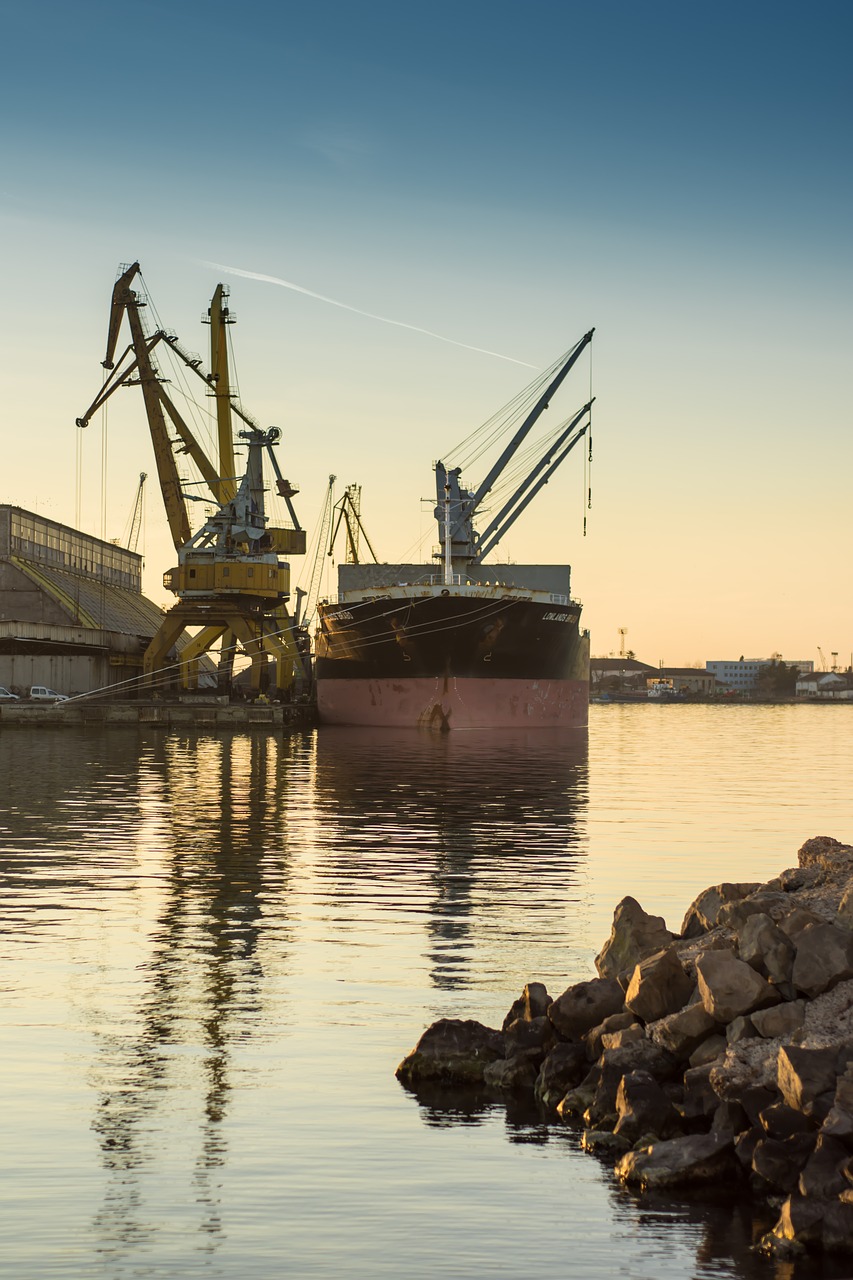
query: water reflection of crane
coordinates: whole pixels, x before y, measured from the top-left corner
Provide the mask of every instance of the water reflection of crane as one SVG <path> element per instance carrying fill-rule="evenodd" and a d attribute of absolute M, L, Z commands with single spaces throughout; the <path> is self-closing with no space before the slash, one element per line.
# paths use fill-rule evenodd
<path fill-rule="evenodd" d="M 448 737 L 387 730 L 326 728 L 317 737 L 315 788 L 324 831 L 322 860 L 336 897 L 372 891 L 383 904 L 397 900 L 407 912 L 415 905 L 426 916 L 427 956 L 433 985 L 443 989 L 462 988 L 474 980 L 475 947 L 494 979 L 524 968 L 523 946 L 527 930 L 541 929 L 545 912 L 561 912 L 566 892 L 583 878 L 581 846 L 587 791 L 587 735 L 541 731 L 502 734 L 501 738 L 471 733 L 452 743 Z"/>
<path fill-rule="evenodd" d="M 199 1229 L 212 1244 L 220 1228 L 216 1171 L 227 1155 L 222 1126 L 230 1098 L 233 1046 L 263 1021 L 263 968 L 258 952 L 265 895 L 286 885 L 289 873 L 285 854 L 270 847 L 269 832 L 284 829 L 287 771 L 282 757 L 295 746 L 262 736 L 227 739 L 152 739 L 144 756 L 145 775 L 157 783 L 143 790 L 143 807 L 149 810 L 169 855 L 147 961 L 141 968 L 143 992 L 118 1031 L 101 1036 L 97 1084 L 99 1099 L 93 1124 L 111 1180 L 95 1226 L 105 1252 L 118 1251 L 150 1233 L 142 1201 L 142 1174 L 164 1158 L 153 1136 L 159 1112 L 175 1113 L 201 1092 L 200 1111 L 185 1121 L 186 1144 L 194 1148 L 192 1201 L 202 1207 Z"/>

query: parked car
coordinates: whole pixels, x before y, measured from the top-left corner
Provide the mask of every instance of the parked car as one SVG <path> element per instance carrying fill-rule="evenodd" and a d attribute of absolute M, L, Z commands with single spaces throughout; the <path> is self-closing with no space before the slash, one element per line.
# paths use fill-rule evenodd
<path fill-rule="evenodd" d="M 19 697 L 4 687 L 0 686 L 0 702 L 5 701 L 20 700 Z"/>
<path fill-rule="evenodd" d="M 49 702 L 54 703 L 68 700 L 67 696 L 59 693 L 43 686 L 31 686 L 29 694 L 30 700 L 44 702 Z"/>

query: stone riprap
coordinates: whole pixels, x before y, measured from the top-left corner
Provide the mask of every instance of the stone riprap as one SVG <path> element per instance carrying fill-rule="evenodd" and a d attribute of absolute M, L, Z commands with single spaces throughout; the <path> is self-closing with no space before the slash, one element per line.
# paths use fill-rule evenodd
<path fill-rule="evenodd" d="M 629 897 L 616 906 L 612 932 L 596 960 L 597 977 L 575 984 L 552 999 L 543 983 L 531 981 L 510 1009 L 499 1032 L 477 1022 L 444 1019 L 430 1027 L 396 1071 L 406 1086 L 480 1087 L 504 1096 L 530 1094 L 547 1114 L 584 1127 L 582 1148 L 615 1162 L 615 1177 L 639 1189 L 732 1186 L 780 1209 L 777 1225 L 760 1241 L 763 1251 L 785 1258 L 807 1249 L 853 1254 L 853 848 L 830 837 L 814 837 L 800 848 L 798 864 L 767 883 L 721 884 L 704 890 L 688 909 L 679 935 Z"/>

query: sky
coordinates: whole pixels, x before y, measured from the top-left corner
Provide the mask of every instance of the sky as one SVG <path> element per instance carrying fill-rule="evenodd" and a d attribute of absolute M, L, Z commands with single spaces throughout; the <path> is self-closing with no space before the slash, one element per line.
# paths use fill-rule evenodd
<path fill-rule="evenodd" d="M 2 2 L 0 185 L 5 297 L 0 322 L 5 446 L 0 499 L 117 538 L 128 524 L 140 471 L 147 471 L 145 593 L 166 604 L 161 574 L 173 561 L 139 389 L 121 390 L 82 436 L 74 423 L 100 388 L 110 294 L 120 264 L 138 260 L 158 316 L 190 349 L 205 352 L 209 332 L 199 322 L 218 281 L 230 284 L 237 383 L 244 406 L 263 425 L 281 426 L 280 467 L 299 488 L 298 513 L 309 532 L 316 527 L 329 480 L 361 484 L 363 521 L 381 559 L 403 560 L 431 550 L 432 465 L 594 326 L 592 368 L 585 357 L 559 394 L 562 417 L 596 394 L 590 510 L 579 448 L 502 541 L 497 558 L 519 562 L 569 562 L 595 655 L 630 647 L 643 660 L 678 665 L 743 655 L 852 660 L 853 612 L 849 566 L 851 443 L 852 9 L 848 3 L 674 3 L 436 0 L 431 4 L 182 0 L 115 6 L 98 0 Z M 304 584 L 311 565 L 293 565 Z"/>

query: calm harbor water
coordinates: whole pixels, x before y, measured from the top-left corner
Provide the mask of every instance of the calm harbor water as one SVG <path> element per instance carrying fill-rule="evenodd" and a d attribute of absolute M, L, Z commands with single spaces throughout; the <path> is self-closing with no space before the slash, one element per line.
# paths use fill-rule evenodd
<path fill-rule="evenodd" d="M 2 1051 L 0 1275 L 19 1278 L 332 1277 L 636 1277 L 765 1277 L 776 1280 L 850 1274 L 812 1261 L 787 1270 L 750 1254 L 753 1218 L 741 1205 L 637 1198 L 616 1187 L 604 1165 L 580 1152 L 577 1133 L 522 1109 L 411 1096 L 392 1074 L 425 1025 L 442 1015 L 498 1022 L 527 979 L 544 980 L 553 994 L 589 974 L 619 898 L 629 892 L 677 928 L 690 899 L 710 882 L 767 878 L 795 862 L 798 845 L 817 833 L 853 841 L 853 711 L 844 707 L 593 707 L 588 737 L 545 732 L 481 736 L 329 729 L 290 737 L 161 735 L 157 730 L 3 731 L 0 735 L 0 854 Z"/>

